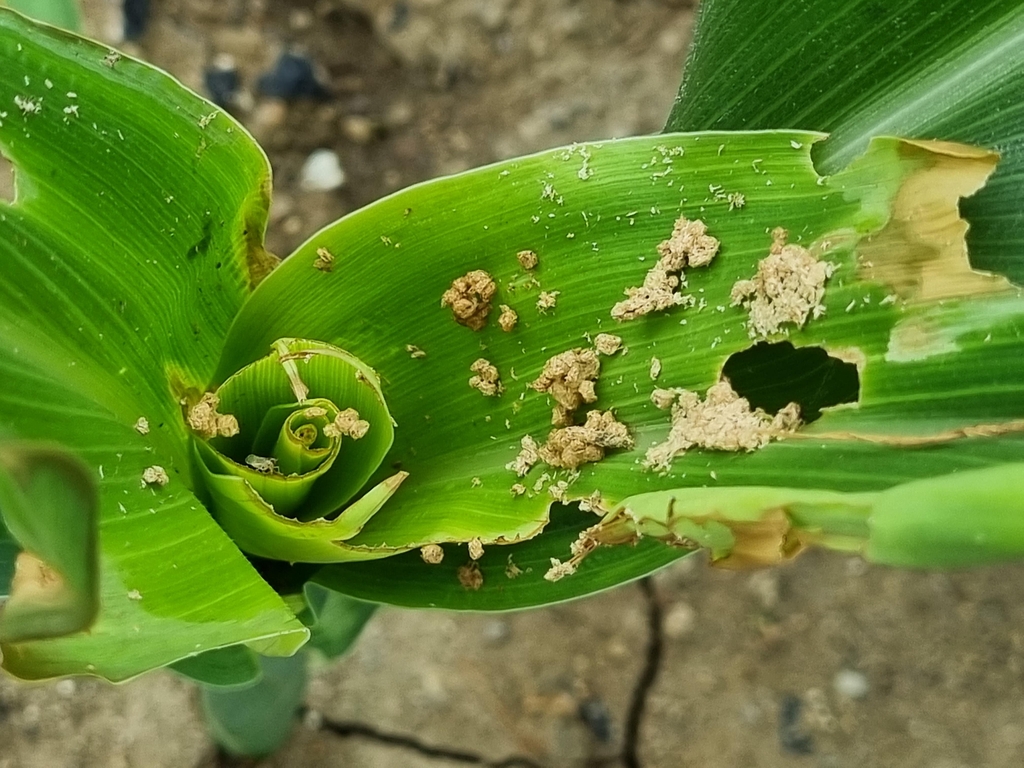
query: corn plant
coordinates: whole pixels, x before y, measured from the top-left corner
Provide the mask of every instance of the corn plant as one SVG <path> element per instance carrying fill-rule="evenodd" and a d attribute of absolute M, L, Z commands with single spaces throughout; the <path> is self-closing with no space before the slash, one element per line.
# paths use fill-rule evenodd
<path fill-rule="evenodd" d="M 99 490 L 99 610 L 90 628 L 55 638 L 1 638 L 5 670 L 28 679 L 87 673 L 117 681 L 166 665 L 212 685 L 251 681 L 261 658 L 290 657 L 308 641 L 330 654 L 342 652 L 377 603 L 462 610 L 514 610 L 574 598 L 635 579 L 699 549 L 724 568 L 779 563 L 814 545 L 900 566 L 951 566 L 1011 559 L 1024 552 L 1021 320 L 1024 22 L 1021 3 L 907 2 L 881 24 L 871 3 L 705 0 L 680 95 L 662 135 L 573 144 L 416 185 L 328 225 L 282 261 L 263 247 L 272 182 L 266 156 L 237 122 L 166 75 L 117 52 L 0 10 L 0 148 L 16 168 L 17 198 L 0 206 L 0 428 L 18 440 L 46 441 L 78 455 Z M 276 667 L 264 682 L 302 690 Z"/>

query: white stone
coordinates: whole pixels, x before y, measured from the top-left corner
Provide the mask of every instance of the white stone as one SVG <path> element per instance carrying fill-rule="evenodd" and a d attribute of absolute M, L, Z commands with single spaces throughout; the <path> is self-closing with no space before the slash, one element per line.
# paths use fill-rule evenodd
<path fill-rule="evenodd" d="M 666 636 L 672 639 L 679 639 L 691 633 L 696 625 L 696 615 L 694 609 L 686 603 L 677 603 L 670 608 L 666 614 L 663 627 Z"/>
<path fill-rule="evenodd" d="M 843 669 L 838 672 L 834 679 L 833 684 L 837 694 L 846 698 L 855 700 L 863 698 L 868 694 L 870 687 L 867 677 L 861 672 L 855 670 Z"/>
<path fill-rule="evenodd" d="M 318 149 L 311 153 L 303 165 L 300 175 L 300 188 L 306 191 L 330 191 L 341 187 L 345 181 L 345 175 L 338 157 L 334 151 L 327 149 Z"/>
<path fill-rule="evenodd" d="M 511 635 L 511 629 L 507 621 L 494 619 L 485 623 L 482 630 L 482 635 L 485 642 L 495 645 L 499 645 L 508 641 Z"/>

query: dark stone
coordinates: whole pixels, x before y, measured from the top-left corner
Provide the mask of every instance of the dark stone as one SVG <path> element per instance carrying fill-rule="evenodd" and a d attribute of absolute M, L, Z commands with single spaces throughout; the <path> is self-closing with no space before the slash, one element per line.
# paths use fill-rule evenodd
<path fill-rule="evenodd" d="M 142 37 L 148 24 L 150 13 L 150 0 L 124 0 L 123 6 L 124 26 L 124 35 L 127 40 L 136 40 Z"/>
<path fill-rule="evenodd" d="M 398 0 L 392 7 L 392 12 L 389 27 L 390 31 L 395 32 L 402 30 L 407 25 L 409 16 L 409 8 L 408 3 L 403 0 Z"/>
<path fill-rule="evenodd" d="M 211 100 L 219 106 L 225 107 L 234 103 L 241 84 L 238 69 L 232 66 L 231 68 L 212 66 L 206 69 L 204 73 L 204 83 Z"/>
<path fill-rule="evenodd" d="M 585 700 L 579 704 L 578 715 L 582 721 L 599 742 L 604 743 L 610 742 L 612 738 L 612 726 L 610 713 L 602 700 L 593 697 Z"/>
<path fill-rule="evenodd" d="M 309 59 L 295 53 L 284 53 L 278 60 L 272 70 L 260 77 L 256 85 L 262 95 L 288 100 L 307 98 L 318 100 L 327 100 L 331 95 L 327 88 L 317 80 L 312 63 Z"/>
<path fill-rule="evenodd" d="M 780 703 L 778 730 L 779 741 L 784 752 L 796 755 L 808 755 L 814 752 L 812 736 L 803 729 L 801 722 L 802 702 L 799 697 L 791 694 L 786 694 Z"/>

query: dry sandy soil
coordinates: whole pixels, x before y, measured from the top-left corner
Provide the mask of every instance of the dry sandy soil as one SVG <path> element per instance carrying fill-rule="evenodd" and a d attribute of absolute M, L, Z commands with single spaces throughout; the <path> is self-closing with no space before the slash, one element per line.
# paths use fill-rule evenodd
<path fill-rule="evenodd" d="M 425 767 L 461 764 L 551 766 L 780 766 L 948 768 L 1024 765 L 1024 567 L 946 574 L 908 573 L 867 566 L 857 560 L 813 554 L 782 570 L 740 575 L 711 570 L 695 559 L 678 563 L 649 581 L 571 604 L 519 614 L 492 616 L 389 610 L 380 611 L 347 659 L 314 671 L 305 719 L 281 754 L 260 764 L 276 768 L 307 766 Z M 134 50 L 202 92 L 202 71 L 218 53 L 236 57 L 247 95 L 283 49 L 304 52 L 316 63 L 334 98 L 279 109 L 256 96 L 237 113 L 268 150 L 277 179 L 269 246 L 283 255 L 322 225 L 392 190 L 432 176 L 571 141 L 658 131 L 674 95 L 692 26 L 693 6 L 683 0 L 373 0 L 272 2 L 268 0 L 163 0 Z M 193 686 L 164 672 L 121 686 L 85 679 L 30 686 L 0 677 L 0 768 L 180 768 L 237 764 L 217 754 L 204 733 Z M 348 181 L 336 192 L 303 193 L 297 186 L 300 166 L 312 150 L 322 146 L 338 152 Z M 94 36 L 115 44 L 120 38 L 117 1 L 89 0 L 88 28 Z"/>

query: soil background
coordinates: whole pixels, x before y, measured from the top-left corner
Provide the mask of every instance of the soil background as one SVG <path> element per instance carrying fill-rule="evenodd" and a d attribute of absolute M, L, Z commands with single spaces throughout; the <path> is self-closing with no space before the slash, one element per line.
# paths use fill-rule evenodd
<path fill-rule="evenodd" d="M 811 553 L 783 570 L 736 574 L 709 569 L 697 557 L 679 562 L 647 581 L 573 603 L 528 612 L 490 616 L 384 609 L 375 617 L 347 659 L 314 669 L 303 720 L 282 752 L 258 764 L 273 768 L 352 766 L 413 768 L 462 764 L 562 766 L 764 766 L 953 768 L 1024 765 L 1024 566 L 957 573 L 909 573 L 868 566 L 858 560 Z M 235 58 L 242 86 L 234 112 L 266 148 L 276 177 L 268 246 L 283 256 L 322 225 L 405 185 L 488 162 L 578 140 L 658 132 L 669 110 L 690 38 L 695 8 L 685 0 L 159 0 L 141 39 L 125 43 L 120 0 L 86 0 L 86 29 L 92 36 L 145 57 L 204 94 L 203 72 L 222 53 Z M 177 768 L 245 764 L 217 754 L 204 731 L 194 687 L 162 671 L 118 687 L 87 678 L 28 686 L 0 676 L 0 768 Z M 324 101 L 275 102 L 256 93 L 256 81 L 287 50 L 309 56 L 331 97 Z M 301 164 L 318 147 L 335 150 L 347 175 L 343 186 L 327 193 L 301 190 Z"/>

